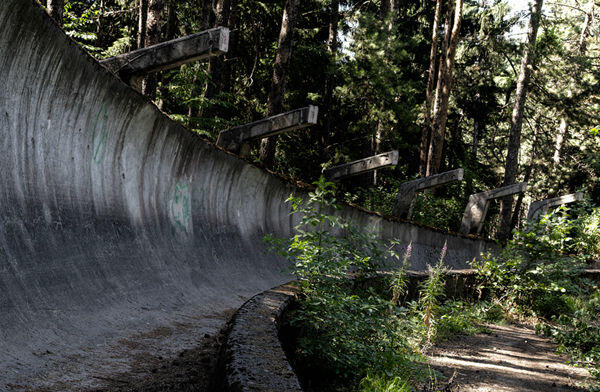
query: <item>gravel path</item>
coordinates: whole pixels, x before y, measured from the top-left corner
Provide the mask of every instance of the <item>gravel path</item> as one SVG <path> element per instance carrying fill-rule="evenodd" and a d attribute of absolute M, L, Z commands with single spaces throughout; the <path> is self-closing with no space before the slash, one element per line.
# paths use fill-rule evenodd
<path fill-rule="evenodd" d="M 568 358 L 556 354 L 556 345 L 549 340 L 537 335 L 531 328 L 521 325 L 508 325 L 504 326 L 488 325 L 491 334 L 479 334 L 472 336 L 465 336 L 451 342 L 443 343 L 432 349 L 430 357 L 430 365 L 450 378 L 456 370 L 452 391 L 480 392 L 579 391 L 586 391 L 585 385 L 590 382 L 590 375 L 585 369 L 573 367 L 566 364 Z"/>

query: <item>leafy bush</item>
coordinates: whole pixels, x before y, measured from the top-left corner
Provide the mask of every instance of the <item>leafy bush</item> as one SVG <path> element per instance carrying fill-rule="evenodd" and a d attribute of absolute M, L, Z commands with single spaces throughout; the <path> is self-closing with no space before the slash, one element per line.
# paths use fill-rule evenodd
<path fill-rule="evenodd" d="M 391 377 L 384 374 L 368 374 L 360 383 L 360 392 L 409 392 L 412 390 L 405 380 L 397 376 L 393 376 Z"/>
<path fill-rule="evenodd" d="M 591 208 L 591 210 L 588 214 L 585 208 L 590 209 L 586 204 L 579 209 L 580 214 L 578 219 L 575 223 L 575 237 L 573 250 L 578 254 L 587 259 L 600 259 L 600 208 Z"/>
<path fill-rule="evenodd" d="M 458 197 L 444 198 L 436 196 L 434 192 L 419 192 L 416 197 L 413 216 L 414 221 L 433 227 L 444 229 L 456 232 L 459 229 L 464 208 L 465 202 L 463 199 Z M 458 187 L 454 185 L 455 193 L 461 192 Z"/>
<path fill-rule="evenodd" d="M 475 265 L 484 287 L 490 290 L 499 301 L 505 304 L 507 311 L 517 310 L 523 313 L 548 318 L 559 314 L 568 308 L 562 299 L 565 294 L 579 294 L 583 283 L 580 278 L 582 272 L 585 267 L 585 260 L 580 256 L 563 254 L 571 239 L 569 235 L 573 228 L 573 222 L 560 210 L 544 217 L 537 223 L 528 226 L 527 231 L 518 231 L 497 256 L 485 255 L 480 263 Z"/>
<path fill-rule="evenodd" d="M 301 219 L 296 228 L 296 235 L 289 239 L 266 238 L 276 250 L 291 261 L 292 271 L 298 278 L 300 286 L 300 306 L 291 318 L 291 324 L 302 331 L 298 344 L 301 356 L 309 357 L 315 366 L 324 369 L 336 376 L 341 390 L 347 390 L 348 382 L 356 386 L 368 369 L 376 375 L 385 374 L 406 379 L 417 372 L 408 358 L 411 353 L 405 341 L 398 333 L 406 309 L 397 307 L 370 288 L 363 288 L 359 282 L 386 264 L 386 258 L 393 256 L 389 246 L 379 241 L 373 233 L 363 230 L 332 214 L 337 209 L 334 185 L 322 178 L 316 183 L 317 189 L 309 194 L 308 201 L 295 197 L 289 197 L 293 212 L 301 214 Z"/>
<path fill-rule="evenodd" d="M 435 334 L 433 337 L 433 342 L 440 342 L 450 340 L 462 335 L 471 335 L 488 331 L 483 325 L 486 322 L 497 322 L 503 319 L 502 314 L 497 305 L 491 304 L 486 302 L 468 303 L 461 301 L 448 301 L 441 305 L 439 312 L 440 316 L 437 322 Z"/>

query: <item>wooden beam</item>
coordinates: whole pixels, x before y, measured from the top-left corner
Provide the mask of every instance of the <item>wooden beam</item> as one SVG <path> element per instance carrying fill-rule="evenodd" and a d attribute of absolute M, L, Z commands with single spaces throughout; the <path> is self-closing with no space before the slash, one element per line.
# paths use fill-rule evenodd
<path fill-rule="evenodd" d="M 129 84 L 132 77 L 144 75 L 149 73 L 167 70 L 178 67 L 183 64 L 222 54 L 228 52 L 229 34 L 229 29 L 224 27 L 218 27 L 194 34 L 168 41 L 99 61 L 100 63 L 116 74 L 125 82 Z"/>
<path fill-rule="evenodd" d="M 325 177 L 331 180 L 338 180 L 371 171 L 395 165 L 398 163 L 398 151 L 394 150 L 366 158 L 344 164 L 323 170 L 323 173 Z"/>
<path fill-rule="evenodd" d="M 583 200 L 584 196 L 584 192 L 576 192 L 576 193 L 543 200 L 534 202 L 530 205 L 527 216 L 527 220 L 532 223 L 538 221 L 543 215 L 547 214 L 550 208 L 553 207 L 575 202 Z"/>
<path fill-rule="evenodd" d="M 317 123 L 318 113 L 318 106 L 309 106 L 270 117 L 247 124 L 238 126 L 220 131 L 217 141 L 217 145 L 234 152 L 239 152 L 246 143 L 252 140 L 268 137 L 278 134 L 307 127 Z"/>
<path fill-rule="evenodd" d="M 464 170 L 461 168 L 457 169 L 430 176 L 406 182 L 400 185 L 396 200 L 396 204 L 392 215 L 394 215 L 401 218 L 410 219 L 412 215 L 416 193 L 423 190 L 432 188 L 455 181 L 462 181 L 464 174 Z"/>
<path fill-rule="evenodd" d="M 490 200 L 520 193 L 525 192 L 527 187 L 527 182 L 522 182 L 494 189 L 471 195 L 463 216 L 461 224 L 460 231 L 463 234 L 472 234 L 470 233 L 480 234 L 482 229 L 483 225 L 489 206 L 489 202 Z"/>

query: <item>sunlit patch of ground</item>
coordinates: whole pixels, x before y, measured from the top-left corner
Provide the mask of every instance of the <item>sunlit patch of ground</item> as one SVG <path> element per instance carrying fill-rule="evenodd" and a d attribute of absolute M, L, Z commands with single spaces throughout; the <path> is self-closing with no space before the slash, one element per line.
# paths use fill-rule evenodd
<path fill-rule="evenodd" d="M 536 335 L 531 328 L 520 325 L 509 325 L 503 326 L 487 325 L 491 333 L 460 337 L 453 341 L 441 344 L 434 348 L 429 356 L 431 367 L 450 377 L 456 370 L 454 390 L 476 392 L 578 391 L 587 391 L 586 385 L 592 380 L 587 370 L 567 365 L 568 357 L 556 355 L 556 347 L 550 340 Z"/>

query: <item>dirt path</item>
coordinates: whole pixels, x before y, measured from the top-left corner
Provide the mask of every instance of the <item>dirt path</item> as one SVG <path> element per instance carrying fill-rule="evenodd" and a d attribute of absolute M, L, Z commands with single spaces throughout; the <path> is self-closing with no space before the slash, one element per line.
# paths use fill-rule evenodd
<path fill-rule="evenodd" d="M 490 334 L 482 334 L 462 337 L 454 341 L 442 344 L 434 348 L 430 356 L 431 366 L 449 377 L 457 370 L 453 390 L 475 392 L 479 392 L 578 391 L 586 391 L 585 385 L 591 375 L 584 369 L 572 367 L 565 364 L 567 358 L 556 355 L 556 347 L 551 341 L 535 334 L 532 329 L 524 326 L 510 325 L 505 326 L 489 325 Z"/>

